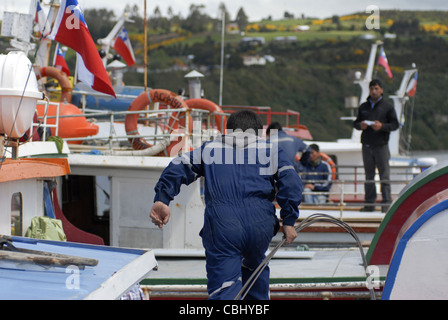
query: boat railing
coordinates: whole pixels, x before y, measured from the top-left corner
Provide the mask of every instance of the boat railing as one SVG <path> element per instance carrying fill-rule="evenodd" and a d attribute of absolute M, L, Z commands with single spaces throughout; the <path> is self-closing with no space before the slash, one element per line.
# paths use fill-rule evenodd
<path fill-rule="evenodd" d="M 109 131 L 103 136 L 99 136 L 64 138 L 68 143 L 83 140 L 84 144 L 70 144 L 70 151 L 75 152 L 84 152 L 95 149 L 109 152 L 115 150 L 132 149 L 128 141 L 129 138 L 143 138 L 149 143 L 155 144 L 165 139 L 173 140 L 177 139 L 184 143 L 182 150 L 190 150 L 190 147 L 198 147 L 204 142 L 219 134 L 216 118 L 221 118 L 220 128 L 224 127 L 224 116 L 229 116 L 228 113 L 210 112 L 206 110 L 167 109 L 128 111 L 85 110 L 82 114 L 70 115 L 60 115 L 58 110 L 54 116 L 43 115 L 41 125 L 45 134 L 48 128 L 54 127 L 57 135 L 60 119 L 74 117 L 84 117 L 88 120 L 98 124 L 103 123 L 109 124 Z M 332 180 L 332 186 L 329 192 L 312 192 L 313 195 L 326 195 L 327 201 L 322 204 L 309 204 L 303 203 L 301 207 L 324 207 L 335 208 L 341 211 L 348 210 L 355 210 L 364 205 L 364 183 L 369 182 L 374 182 L 380 199 L 381 197 L 379 175 L 373 181 L 366 181 L 363 165 L 337 165 L 335 174 L 336 178 Z M 392 187 L 392 197 L 395 198 L 407 183 L 425 168 L 415 165 L 411 166 L 391 166 L 390 183 Z M 143 133 L 130 136 L 124 132 L 120 134 L 115 128 L 116 123 L 124 120 L 125 116 L 131 114 L 140 114 L 139 122 L 146 125 L 142 127 L 152 127 L 153 131 L 149 133 Z M 176 131 L 169 130 L 169 121 L 174 113 L 182 114 L 185 119 L 185 126 L 181 127 Z M 48 119 L 56 118 L 55 124 L 48 124 Z M 51 102 L 45 101 L 47 110 Z M 194 127 L 190 129 L 190 117 Z M 379 202 L 377 206 L 382 206 Z M 305 173 L 309 175 L 313 173 Z"/>
<path fill-rule="evenodd" d="M 374 180 L 365 180 L 364 166 L 356 165 L 341 165 L 336 167 L 337 171 L 336 179 L 331 179 L 331 187 L 329 191 L 304 191 L 302 195 L 320 195 L 325 196 L 326 200 L 322 203 L 308 203 L 302 202 L 301 208 L 306 209 L 330 209 L 340 211 L 340 218 L 343 219 L 343 211 L 356 211 L 364 206 L 368 205 L 364 199 L 364 187 L 365 183 L 374 183 L 377 190 L 378 199 L 374 206 L 375 210 L 380 209 L 384 206 L 390 206 L 391 203 L 382 203 L 381 192 L 381 183 L 389 183 L 391 186 L 391 191 L 392 201 L 396 198 L 403 188 L 417 175 L 427 168 L 423 166 L 405 166 L 391 165 L 390 170 L 390 180 L 380 180 L 378 173 L 376 175 Z M 328 182 L 328 180 L 306 180 L 302 179 L 303 186 L 308 182 L 313 183 L 321 183 Z M 323 173 L 315 172 L 301 172 L 298 176 L 305 176 L 320 175 Z"/>
<path fill-rule="evenodd" d="M 143 138 L 149 143 L 154 145 L 163 140 L 168 139 L 172 141 L 182 141 L 185 149 L 198 146 L 203 142 L 209 140 L 220 132 L 213 128 L 218 127 L 214 116 L 221 116 L 220 128 L 224 126 L 224 116 L 229 116 L 229 113 L 209 112 L 208 110 L 179 108 L 173 109 L 166 108 L 153 110 L 123 111 L 117 111 L 85 109 L 83 113 L 66 115 L 61 115 L 58 108 L 57 114 L 53 116 L 46 115 L 47 106 L 43 117 L 39 117 L 39 122 L 32 125 L 42 127 L 44 132 L 47 132 L 47 128 L 55 128 L 57 134 L 59 125 L 61 119 L 69 118 L 84 117 L 88 121 L 98 125 L 105 124 L 109 127 L 107 134 L 101 135 L 82 137 L 63 137 L 63 140 L 70 144 L 70 149 L 105 149 L 121 149 L 132 148 L 124 142 L 131 138 Z M 147 133 L 141 133 L 133 135 L 128 135 L 125 131 L 120 132 L 116 127 L 120 125 L 124 126 L 125 116 L 133 114 L 140 114 L 138 122 L 144 125 L 138 129 L 146 128 Z M 175 113 L 179 119 L 184 125 L 179 124 L 178 129 L 173 130 L 170 122 L 173 118 Z M 54 124 L 49 124 L 48 119 L 56 119 Z M 72 143 L 75 142 L 83 141 L 82 145 Z"/>
<path fill-rule="evenodd" d="M 49 133 L 47 129 L 54 128 L 56 137 L 59 133 L 59 125 L 60 111 L 60 107 L 59 103 L 52 102 L 48 99 L 40 100 L 39 103 L 44 105 L 43 116 L 38 118 L 38 122 L 34 122 L 33 118 L 30 128 L 30 132 L 35 132 L 38 128 L 42 128 L 42 140 L 45 141 Z M 56 108 L 56 116 L 48 116 L 48 112 L 51 104 Z M 48 119 L 55 119 L 55 123 L 53 124 L 48 123 Z M 30 134 L 30 141 L 33 141 L 33 134 Z"/>

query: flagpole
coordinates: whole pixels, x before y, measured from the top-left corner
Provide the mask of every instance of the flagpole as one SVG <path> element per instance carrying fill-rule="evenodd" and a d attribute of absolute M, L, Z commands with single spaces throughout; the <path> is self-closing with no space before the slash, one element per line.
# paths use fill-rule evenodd
<path fill-rule="evenodd" d="M 145 37 L 144 46 L 144 86 L 145 92 L 147 89 L 147 66 L 148 62 L 147 53 L 147 11 L 147 2 L 148 1 L 144 0 L 144 39 Z"/>
<path fill-rule="evenodd" d="M 222 106 L 223 85 L 223 78 L 224 54 L 224 46 L 225 26 L 225 10 L 223 10 L 222 15 L 222 29 L 221 48 L 221 59 L 220 82 L 219 101 L 219 106 Z"/>

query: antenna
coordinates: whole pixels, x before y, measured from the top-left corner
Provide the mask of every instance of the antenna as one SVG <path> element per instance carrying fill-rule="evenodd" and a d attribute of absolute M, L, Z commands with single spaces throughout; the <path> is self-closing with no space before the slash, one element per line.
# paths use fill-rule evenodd
<path fill-rule="evenodd" d="M 9 12 L 5 11 L 3 15 L 3 21 L 2 25 L 1 36 L 6 37 L 12 38 L 10 41 L 10 45 L 15 49 L 22 51 L 27 55 L 30 51 L 35 49 L 35 44 L 30 43 L 31 36 L 33 27 L 33 17 L 31 14 L 27 14 L 14 12 Z"/>

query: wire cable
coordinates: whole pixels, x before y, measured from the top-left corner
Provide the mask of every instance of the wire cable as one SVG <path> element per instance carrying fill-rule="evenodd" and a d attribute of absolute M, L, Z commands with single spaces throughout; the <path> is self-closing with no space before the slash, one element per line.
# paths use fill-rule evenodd
<path fill-rule="evenodd" d="M 340 227 L 349 233 L 355 240 L 359 248 L 362 259 L 365 272 L 367 279 L 370 279 L 370 274 L 368 270 L 367 261 L 359 238 L 356 234 L 354 230 L 346 223 L 329 215 L 321 213 L 317 213 L 310 216 L 306 218 L 298 224 L 295 228 L 296 232 L 298 233 L 302 230 L 315 223 L 322 222 L 332 223 Z M 269 262 L 275 254 L 284 244 L 286 240 L 284 236 L 282 240 L 275 247 L 266 257 L 254 271 L 251 276 L 247 281 L 235 298 L 237 300 L 244 299 L 258 278 Z M 371 300 L 375 300 L 375 293 L 373 288 L 369 287 L 370 297 Z"/>

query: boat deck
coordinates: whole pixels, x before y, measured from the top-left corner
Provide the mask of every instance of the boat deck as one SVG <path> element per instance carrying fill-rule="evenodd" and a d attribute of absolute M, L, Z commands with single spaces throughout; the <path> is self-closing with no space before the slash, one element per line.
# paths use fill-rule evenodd
<path fill-rule="evenodd" d="M 270 268 L 271 298 L 285 299 L 292 298 L 321 298 L 336 288 L 336 293 L 343 298 L 369 298 L 369 293 L 366 287 L 366 275 L 361 254 L 353 237 L 337 226 L 330 223 L 317 223 L 301 231 L 294 243 L 280 249 L 269 263 Z M 203 249 L 154 249 L 155 255 L 158 262 L 158 271 L 151 274 L 151 277 L 142 282 L 143 288 L 150 299 L 167 299 L 190 298 L 207 299 L 206 286 L 205 253 Z M 356 211 L 344 212 L 344 220 L 353 228 L 363 244 L 369 244 L 384 214 L 380 212 L 367 213 Z M 385 277 L 387 273 L 387 266 L 378 266 L 374 280 L 378 281 L 379 287 L 383 286 Z M 315 213 L 315 209 L 302 209 L 299 221 Z M 326 214 L 339 218 L 339 210 L 325 210 Z M 282 232 L 273 238 L 272 248 L 282 239 Z M 367 247 L 363 247 L 364 255 L 367 251 Z"/>
<path fill-rule="evenodd" d="M 271 298 L 275 299 L 300 298 L 321 298 L 330 291 L 336 289 L 342 297 L 347 298 L 351 297 L 356 293 L 358 298 L 368 299 L 369 295 L 366 285 L 366 276 L 359 248 L 316 248 L 309 251 L 297 251 L 289 248 L 278 252 L 270 262 L 270 280 Z M 142 287 L 150 299 L 168 299 L 190 298 L 207 299 L 206 281 L 205 258 L 199 256 L 200 252 L 196 252 L 197 256 L 172 257 L 163 252 L 155 250 L 156 258 L 158 262 L 158 270 L 152 273 L 150 278 L 146 279 L 142 282 Z M 379 274 L 371 278 L 377 285 L 379 290 L 384 284 L 384 279 L 387 273 L 387 266 L 378 266 Z M 339 291 L 344 289 L 344 293 Z"/>

